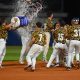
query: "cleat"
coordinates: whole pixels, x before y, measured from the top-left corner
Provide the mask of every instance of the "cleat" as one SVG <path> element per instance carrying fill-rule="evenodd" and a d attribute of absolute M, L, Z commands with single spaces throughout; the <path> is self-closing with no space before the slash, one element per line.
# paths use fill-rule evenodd
<path fill-rule="evenodd" d="M 29 65 L 25 67 L 24 70 L 26 70 L 30 68 L 31 68 L 32 65 Z"/>
<path fill-rule="evenodd" d="M 67 67 L 67 63 L 64 63 L 64 66 Z"/>
<path fill-rule="evenodd" d="M 75 64 L 72 63 L 71 66 L 74 67 L 75 67 Z"/>
<path fill-rule="evenodd" d="M 77 62 L 77 69 L 79 69 L 80 67 L 80 62 L 78 60 Z"/>
<path fill-rule="evenodd" d="M 59 67 L 61 65 L 59 63 L 55 63 L 54 66 L 55 67 Z"/>
<path fill-rule="evenodd" d="M 71 70 L 71 67 L 68 67 L 66 68 L 68 72 L 69 71 Z"/>
<path fill-rule="evenodd" d="M 36 70 L 33 68 L 31 68 L 31 71 L 34 72 Z"/>
<path fill-rule="evenodd" d="M 1 65 L 0 65 L 0 69 L 5 68 Z"/>
<path fill-rule="evenodd" d="M 51 67 L 54 67 L 55 64 L 54 65 L 52 62 Z"/>
<path fill-rule="evenodd" d="M 20 64 L 24 64 L 24 62 L 19 62 Z"/>
<path fill-rule="evenodd" d="M 24 64 L 24 61 L 19 60 L 20 65 L 21 64 Z"/>
<path fill-rule="evenodd" d="M 59 67 L 59 64 L 56 64 L 55 67 Z"/>

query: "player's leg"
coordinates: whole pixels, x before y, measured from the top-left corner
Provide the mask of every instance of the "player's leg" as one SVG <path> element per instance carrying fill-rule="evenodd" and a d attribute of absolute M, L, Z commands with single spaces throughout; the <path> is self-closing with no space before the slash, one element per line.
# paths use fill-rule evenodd
<path fill-rule="evenodd" d="M 80 61 L 79 57 L 79 53 L 80 45 L 78 43 L 77 46 L 75 48 L 76 57 L 76 61 Z"/>
<path fill-rule="evenodd" d="M 5 54 L 5 50 L 6 46 L 5 48 L 6 44 L 6 43 L 4 39 L 0 41 L 0 67 L 2 67 L 2 62 L 4 58 Z"/>
<path fill-rule="evenodd" d="M 75 47 L 76 59 L 77 64 L 77 68 L 80 68 L 80 63 L 79 52 L 80 47 L 78 43 L 76 47 Z"/>
<path fill-rule="evenodd" d="M 31 64 L 32 70 L 35 70 L 36 60 L 37 56 L 41 53 L 39 52 L 42 52 L 43 48 L 42 46 L 35 44 L 33 44 L 31 48 L 28 53 L 28 54 L 26 58 L 28 65 L 29 67 Z"/>
<path fill-rule="evenodd" d="M 75 47 L 72 54 L 71 62 L 73 67 L 75 66 L 74 63 L 75 51 Z M 70 40 L 66 40 L 66 43 L 69 51 Z M 66 58 L 68 59 L 67 56 Z"/>
<path fill-rule="evenodd" d="M 24 36 L 21 36 L 22 46 L 21 53 L 20 54 L 19 63 L 22 64 L 24 63 L 24 56 L 26 48 L 26 41 Z"/>
<path fill-rule="evenodd" d="M 26 57 L 26 59 L 28 66 L 31 65 L 32 65 L 32 58 L 36 50 L 36 46 L 33 44 L 28 53 Z"/>
<path fill-rule="evenodd" d="M 59 66 L 60 61 L 59 60 L 59 54 L 57 54 L 56 57 L 55 62 L 56 60 L 56 65 L 54 66 Z"/>
<path fill-rule="evenodd" d="M 58 49 L 54 49 L 48 62 L 46 66 L 48 68 L 51 66 L 52 62 L 55 58 L 57 55 Z"/>
<path fill-rule="evenodd" d="M 71 66 L 72 56 L 74 48 L 74 41 L 72 39 L 70 42 L 68 55 L 67 68 L 67 70 L 71 70 L 69 69 L 73 66 Z"/>
<path fill-rule="evenodd" d="M 46 57 L 48 52 L 50 39 L 50 33 L 49 32 L 45 32 L 46 36 L 46 41 L 47 39 L 46 43 L 47 42 L 45 46 L 44 45 L 43 57 L 43 61 L 47 62 L 47 61 Z"/>
<path fill-rule="evenodd" d="M 76 56 L 75 52 L 75 48 L 72 55 L 72 62 L 71 60 L 72 64 L 74 64 L 74 57 Z"/>
<path fill-rule="evenodd" d="M 37 45 L 36 48 L 35 52 L 32 58 L 32 70 L 35 70 L 36 60 L 36 59 L 40 54 L 43 50 L 43 46 Z"/>
<path fill-rule="evenodd" d="M 22 39 L 22 47 L 20 56 L 19 63 L 22 64 L 24 63 L 24 59 L 29 49 L 29 44 L 30 40 L 26 37 L 22 37 L 21 41 Z"/>
<path fill-rule="evenodd" d="M 34 46 L 32 46 L 29 51 L 26 57 L 27 65 L 28 66 L 25 66 L 24 70 L 25 68 L 25 70 L 29 68 L 30 67 L 31 69 L 32 63 L 32 58 L 33 54 Z"/>
<path fill-rule="evenodd" d="M 1 59 L 1 64 L 5 56 L 6 52 L 6 44 L 4 50 L 3 48 L 3 53 Z"/>
<path fill-rule="evenodd" d="M 68 57 L 68 49 L 69 49 L 67 45 L 65 43 L 64 49 L 65 47 L 64 59 L 65 57 L 64 62 L 64 66 L 67 67 Z"/>

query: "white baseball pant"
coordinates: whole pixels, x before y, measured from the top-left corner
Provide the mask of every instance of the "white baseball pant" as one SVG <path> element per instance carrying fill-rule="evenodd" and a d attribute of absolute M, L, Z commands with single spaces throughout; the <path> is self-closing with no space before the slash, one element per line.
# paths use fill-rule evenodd
<path fill-rule="evenodd" d="M 30 48 L 29 44 L 30 42 L 30 38 L 28 37 L 29 38 L 22 36 L 21 37 L 22 45 L 22 49 L 21 50 L 19 62 L 24 62 L 25 56 L 26 56 L 28 51 Z"/>
<path fill-rule="evenodd" d="M 28 66 L 31 65 L 32 65 L 32 68 L 35 69 L 36 61 L 36 59 L 43 50 L 43 46 L 37 44 L 33 44 L 28 53 L 26 58 Z"/>
<path fill-rule="evenodd" d="M 66 57 L 66 63 L 67 61 L 67 55 L 68 49 L 66 44 L 58 43 L 57 44 L 56 42 L 55 47 L 52 53 L 50 58 L 46 67 L 50 68 L 49 67 L 51 66 L 52 62 L 60 52 L 62 49 L 65 49 L 66 55 L 65 53 Z"/>
<path fill-rule="evenodd" d="M 76 40 L 71 40 L 70 42 L 68 55 L 68 60 L 67 67 L 71 67 L 72 58 L 74 49 L 75 49 L 76 56 L 76 60 L 79 61 L 79 53 L 80 45 L 80 41 Z"/>
<path fill-rule="evenodd" d="M 0 39 L 0 67 L 2 64 L 2 62 L 4 58 L 6 51 L 6 40 L 2 39 Z"/>
<path fill-rule="evenodd" d="M 49 32 L 45 32 L 46 38 L 46 42 L 47 42 L 44 47 L 43 56 L 43 60 L 46 61 L 47 61 L 46 57 L 48 52 L 50 40 L 50 33 Z"/>

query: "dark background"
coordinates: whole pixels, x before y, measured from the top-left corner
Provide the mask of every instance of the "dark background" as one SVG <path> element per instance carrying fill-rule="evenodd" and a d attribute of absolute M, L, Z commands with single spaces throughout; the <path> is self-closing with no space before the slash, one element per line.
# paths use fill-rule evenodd
<path fill-rule="evenodd" d="M 80 17 L 80 9 L 79 11 L 80 5 L 80 0 L 45 0 L 48 6 L 48 11 L 51 10 L 54 12 L 61 12 L 69 14 L 68 15 L 65 19 L 67 21 L 65 22 L 70 22 L 70 20 L 74 17 Z"/>
<path fill-rule="evenodd" d="M 44 3 L 46 7 L 47 5 L 46 9 L 47 13 L 48 11 L 59 12 L 59 13 L 61 12 L 65 13 L 64 12 L 68 14 L 67 19 L 68 20 L 69 20 L 74 17 L 80 17 L 80 9 L 79 11 L 80 5 L 80 1 L 78 0 L 42 0 Z M 12 3 L 16 3 L 17 0 L 0 0 L 0 4 L 4 4 L 1 6 L 0 7 L 0 14 L 1 18 L 3 16 L 10 16 L 13 11 L 14 11 L 14 7 L 13 6 L 16 6 Z M 8 7 L 10 5 L 13 5 L 11 6 L 13 7 Z M 5 5 L 5 6 L 4 7 L 4 5 Z M 2 15 L 2 13 L 3 13 L 3 14 Z M 7 7 L 6 7 L 6 6 L 7 6 Z"/>
<path fill-rule="evenodd" d="M 80 9 L 79 11 L 80 5 L 80 1 L 78 0 L 43 0 L 44 7 L 46 8 L 44 10 L 47 14 L 50 10 L 51 11 L 54 13 L 66 13 L 67 15 L 67 17 L 65 16 L 61 18 L 65 18 L 64 19 L 66 23 L 70 23 L 70 20 L 74 17 L 79 17 L 80 19 Z M 15 8 L 15 4 L 17 0 L 0 0 L 0 18 L 4 17 L 5 18 L 11 17 L 13 12 Z M 7 42 L 8 42 L 8 45 L 15 45 L 13 44 L 17 45 L 21 44 L 20 39 L 16 34 L 15 36 L 15 32 L 14 34 L 11 30 L 9 33 L 9 38 Z"/>

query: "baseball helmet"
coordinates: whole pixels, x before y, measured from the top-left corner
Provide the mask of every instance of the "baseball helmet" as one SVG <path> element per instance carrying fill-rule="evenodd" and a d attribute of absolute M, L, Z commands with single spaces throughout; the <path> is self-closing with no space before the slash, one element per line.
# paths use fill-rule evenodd
<path fill-rule="evenodd" d="M 72 24 L 78 24 L 79 22 L 79 18 L 73 18 L 71 21 Z"/>

